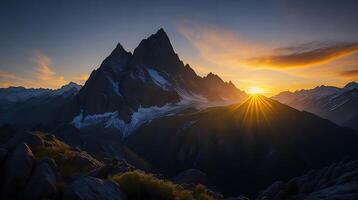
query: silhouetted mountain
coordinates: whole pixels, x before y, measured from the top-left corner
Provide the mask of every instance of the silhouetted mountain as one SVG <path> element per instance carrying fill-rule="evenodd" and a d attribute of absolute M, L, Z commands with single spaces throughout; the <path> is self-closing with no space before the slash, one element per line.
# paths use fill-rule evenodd
<path fill-rule="evenodd" d="M 334 87 L 328 86 L 322 86 L 309 90 L 302 90 L 294 92 L 283 92 L 273 97 L 276 100 L 300 110 L 304 110 L 316 114 L 320 116 L 331 120 L 336 123 L 354 128 L 358 130 L 355 123 L 355 119 L 358 115 L 358 84 L 355 82 L 349 82 L 345 87 L 341 88 Z"/>
<path fill-rule="evenodd" d="M 65 107 L 70 107 L 74 100 L 75 95 L 77 94 L 81 87 L 80 85 L 70 82 L 69 84 L 65 85 L 58 89 L 53 90 L 51 89 L 41 89 L 43 88 L 35 89 L 27 89 L 23 87 L 18 87 L 0 88 L 0 125 L 6 123 L 26 125 L 34 125 L 54 123 L 62 118 L 67 118 L 70 116 L 63 116 Z"/>
<path fill-rule="evenodd" d="M 189 65 L 184 65 L 175 52 L 166 33 L 161 28 L 157 33 L 153 34 L 149 38 L 142 40 L 133 53 L 126 52 L 119 43 L 115 49 L 103 62 L 100 67 L 92 72 L 89 79 L 78 94 L 78 101 L 80 109 L 78 116 L 73 119 L 73 123 L 77 128 L 81 128 L 101 124 L 105 127 L 119 129 L 126 135 L 142 123 L 151 119 L 164 115 L 176 113 L 190 107 L 206 107 L 221 104 L 237 103 L 245 99 L 248 96 L 243 92 L 237 89 L 231 82 L 227 83 L 223 81 L 220 77 L 211 73 L 203 78 L 197 75 Z"/>
<path fill-rule="evenodd" d="M 254 195 L 261 189 L 275 180 L 284 180 L 301 174 L 312 168 L 322 167 L 347 157 L 358 157 L 358 133 L 350 129 L 340 127 L 329 121 L 306 112 L 301 112 L 270 99 L 260 96 L 252 96 L 244 103 L 239 105 L 211 108 L 195 113 L 185 113 L 159 118 L 145 124 L 127 138 L 126 143 L 132 150 L 155 166 L 170 174 L 175 174 L 185 169 L 194 168 L 202 171 L 208 175 L 211 183 L 219 187 L 220 191 L 230 194 L 245 194 Z"/>

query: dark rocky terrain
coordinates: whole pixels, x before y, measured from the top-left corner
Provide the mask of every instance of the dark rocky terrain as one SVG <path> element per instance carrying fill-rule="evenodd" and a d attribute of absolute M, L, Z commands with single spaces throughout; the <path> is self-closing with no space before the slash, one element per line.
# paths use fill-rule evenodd
<path fill-rule="evenodd" d="M 222 199 L 221 195 L 208 190 L 205 186 L 196 184 L 191 187 L 186 189 L 167 180 L 162 180 L 154 175 L 149 174 L 134 167 L 123 160 L 109 159 L 105 159 L 99 160 L 93 157 L 86 152 L 77 148 L 70 147 L 54 136 L 40 132 L 12 133 L 2 131 L 0 135 L 2 139 L 0 149 L 0 167 L 1 171 L 0 188 L 0 198 L 4 200 L 14 200 L 18 199 L 35 200 L 49 199 L 78 200 L 106 199 L 111 200 L 142 199 Z M 182 184 L 186 184 L 185 180 Z"/>

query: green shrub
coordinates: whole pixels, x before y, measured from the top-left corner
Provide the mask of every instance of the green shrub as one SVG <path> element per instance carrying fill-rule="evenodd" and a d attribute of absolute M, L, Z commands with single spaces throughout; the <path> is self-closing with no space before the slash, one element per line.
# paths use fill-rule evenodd
<path fill-rule="evenodd" d="M 44 146 L 40 146 L 36 147 L 33 151 L 36 158 L 37 159 L 49 158 L 53 158 L 55 161 L 58 167 L 59 181 L 63 186 L 68 180 L 69 182 L 70 178 L 77 174 L 88 171 L 88 168 L 84 167 L 80 167 L 73 164 L 73 160 L 76 155 L 76 152 L 72 151 L 69 146 L 63 143 L 60 143 L 55 146 L 46 147 Z"/>
<path fill-rule="evenodd" d="M 172 182 L 159 179 L 152 175 L 148 174 L 138 171 L 134 171 L 130 172 L 127 172 L 120 175 L 115 175 L 112 179 L 120 185 L 122 189 L 127 195 L 129 200 L 195 200 L 193 199 L 202 200 L 209 200 L 214 199 L 205 193 L 206 189 L 203 185 L 194 192 L 189 190 L 186 190 L 180 186 L 173 183 Z"/>

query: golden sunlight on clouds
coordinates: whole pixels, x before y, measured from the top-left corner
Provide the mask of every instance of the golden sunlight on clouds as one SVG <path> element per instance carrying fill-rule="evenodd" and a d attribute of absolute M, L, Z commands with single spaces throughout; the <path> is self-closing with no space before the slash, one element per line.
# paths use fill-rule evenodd
<path fill-rule="evenodd" d="M 358 70 L 357 68 L 357 70 L 349 70 L 341 72 L 340 75 L 348 77 L 358 78 Z M 358 68 L 358 65 L 357 67 Z"/>
<path fill-rule="evenodd" d="M 69 82 L 62 76 L 58 76 L 53 70 L 50 66 L 52 63 L 51 59 L 47 56 L 42 54 L 38 54 L 34 59 L 36 63 L 37 64 L 35 68 L 34 73 L 35 78 L 39 80 L 41 84 L 42 82 L 44 86 L 44 87 L 55 88 L 57 88 Z"/>
<path fill-rule="evenodd" d="M 70 81 L 63 76 L 59 75 L 58 76 L 53 67 L 51 67 L 52 63 L 51 58 L 41 53 L 37 52 L 36 56 L 34 56 L 33 60 L 35 64 L 31 71 L 27 71 L 21 75 L 8 72 L 4 71 L 0 71 L 0 87 L 19 86 L 23 86 L 29 88 L 48 88 L 55 89 L 59 88 L 64 85 L 69 83 Z M 80 74 L 82 75 L 72 77 L 72 81 L 82 84 L 88 79 L 89 75 L 87 74 Z"/>
<path fill-rule="evenodd" d="M 181 24 L 178 28 L 179 32 L 195 46 L 199 51 L 201 57 L 212 63 L 221 65 L 225 65 L 228 67 L 232 66 L 232 67 L 245 64 L 244 61 L 254 55 L 258 55 L 258 52 L 263 52 L 266 48 L 264 47 L 249 41 L 249 39 L 238 35 L 231 31 L 215 27 L 187 24 Z"/>
<path fill-rule="evenodd" d="M 20 86 L 33 85 L 32 81 L 27 80 L 16 75 L 15 74 L 3 71 L 0 71 L 0 86 L 1 88 L 5 87 L 14 86 Z"/>
<path fill-rule="evenodd" d="M 318 44 L 312 48 L 312 43 L 310 43 L 309 47 L 307 46 L 301 45 L 297 47 L 283 48 L 280 49 L 284 51 L 279 54 L 251 58 L 248 63 L 254 66 L 280 68 L 303 67 L 307 67 L 311 66 L 324 64 L 336 59 L 344 57 L 358 52 L 358 43 L 341 43 L 329 45 L 321 46 Z"/>
<path fill-rule="evenodd" d="M 286 90 L 293 90 L 312 88 L 318 85 L 327 84 L 335 86 L 342 86 L 346 83 L 358 79 L 356 67 L 352 66 L 353 58 L 358 59 L 358 42 L 313 42 L 296 45 L 283 44 L 275 45 L 274 41 L 268 41 L 260 42 L 236 32 L 223 28 L 190 23 L 180 23 L 177 30 L 197 49 L 200 58 L 188 57 L 183 59 L 190 63 L 192 67 L 202 75 L 206 72 L 212 72 L 217 74 L 222 77 L 225 81 L 233 81 L 237 87 L 250 93 L 252 87 L 264 88 L 262 93 L 268 96 Z"/>
<path fill-rule="evenodd" d="M 85 73 L 83 74 L 82 74 L 79 76 L 74 77 L 74 81 L 78 83 L 83 85 L 88 79 L 89 78 L 89 74 Z"/>

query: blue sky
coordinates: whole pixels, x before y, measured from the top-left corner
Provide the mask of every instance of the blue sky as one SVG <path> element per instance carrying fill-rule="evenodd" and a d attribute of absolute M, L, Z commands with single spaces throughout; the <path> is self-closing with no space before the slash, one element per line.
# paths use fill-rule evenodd
<path fill-rule="evenodd" d="M 163 27 L 169 36 L 175 49 L 183 61 L 190 64 L 201 76 L 211 71 L 220 75 L 226 81 L 232 80 L 239 88 L 261 87 L 269 93 L 273 93 L 283 90 L 292 90 L 324 84 L 341 86 L 348 81 L 358 80 L 358 60 L 357 56 L 358 28 L 356 20 L 358 16 L 358 1 L 334 1 L 330 0 L 320 1 L 268 1 L 185 1 L 85 1 L 81 0 L 71 1 L 67 0 L 61 1 L 32 1 L 2 0 L 0 8 L 0 86 L 21 85 L 28 87 L 46 87 L 55 88 L 69 81 L 73 81 L 82 83 L 91 71 L 99 66 L 101 62 L 119 42 L 129 51 L 133 51 L 140 41 Z M 299 47 L 308 53 L 296 57 Z M 313 53 L 319 51 L 319 56 Z"/>

